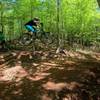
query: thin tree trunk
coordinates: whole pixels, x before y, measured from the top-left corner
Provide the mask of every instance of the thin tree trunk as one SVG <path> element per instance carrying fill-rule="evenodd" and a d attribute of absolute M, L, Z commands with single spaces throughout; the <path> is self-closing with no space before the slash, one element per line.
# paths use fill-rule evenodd
<path fill-rule="evenodd" d="M 59 35 L 59 12 L 60 4 L 60 0 L 57 0 L 57 31 Z"/>
<path fill-rule="evenodd" d="M 57 0 L 57 28 L 58 38 L 59 44 L 58 42 L 58 47 L 56 51 L 56 53 L 64 53 L 65 54 L 63 50 L 62 43 L 63 43 L 62 38 L 63 40 L 63 33 L 61 36 L 60 31 L 60 0 Z"/>
<path fill-rule="evenodd" d="M 3 33 L 3 18 L 2 20 L 3 16 L 3 9 L 2 11 L 3 7 L 1 2 L 0 1 L 1 9 L 1 17 L 0 15 L 1 19 L 0 23 L 1 21 L 0 25 L 1 23 L 1 30 Z"/>
<path fill-rule="evenodd" d="M 97 0 L 97 2 L 100 8 L 100 0 Z"/>
<path fill-rule="evenodd" d="M 31 19 L 33 18 L 33 9 L 32 4 L 32 0 L 30 0 L 30 7 Z"/>

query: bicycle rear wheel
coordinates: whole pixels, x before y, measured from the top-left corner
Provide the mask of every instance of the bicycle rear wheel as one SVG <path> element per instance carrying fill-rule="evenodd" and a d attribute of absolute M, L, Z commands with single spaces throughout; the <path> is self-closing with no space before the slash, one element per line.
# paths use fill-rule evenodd
<path fill-rule="evenodd" d="M 41 40 L 44 44 L 48 44 L 48 45 L 53 43 L 53 38 L 50 34 L 49 32 L 45 32 L 45 34 L 42 34 L 41 39 Z"/>

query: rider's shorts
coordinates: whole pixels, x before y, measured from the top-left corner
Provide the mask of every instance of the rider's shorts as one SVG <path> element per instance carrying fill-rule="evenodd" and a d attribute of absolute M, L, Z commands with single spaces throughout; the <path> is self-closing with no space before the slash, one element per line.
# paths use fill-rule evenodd
<path fill-rule="evenodd" d="M 29 31 L 34 32 L 32 33 L 36 32 L 36 29 L 33 27 L 29 25 L 25 25 L 26 29 Z"/>

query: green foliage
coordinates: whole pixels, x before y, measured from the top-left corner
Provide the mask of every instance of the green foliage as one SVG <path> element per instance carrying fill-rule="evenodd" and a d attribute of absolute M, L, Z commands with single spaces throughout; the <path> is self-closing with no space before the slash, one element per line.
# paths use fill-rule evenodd
<path fill-rule="evenodd" d="M 65 26 L 68 32 L 76 32 L 76 33 L 88 31 L 91 29 L 92 29 L 93 25 L 92 23 L 93 23 L 94 18 L 93 18 L 95 6 L 94 5 L 93 0 L 71 0 L 66 2 L 66 4 L 65 3 L 64 2 L 67 0 L 63 0 L 63 2 L 62 6 L 63 5 L 65 6 L 62 7 L 65 7 L 63 11 L 62 11 L 64 18 L 65 24 L 66 24 Z M 68 5 L 66 7 L 65 5 L 66 5 Z"/>
<path fill-rule="evenodd" d="M 12 2 L 12 0 L 5 0 L 5 2 L 1 0 L 0 7 L 0 15 L 2 11 L 3 12 L 2 16 L 3 18 L 1 22 L 2 22 L 5 30 L 4 31 L 6 34 L 8 38 L 8 36 L 14 38 L 15 38 L 20 35 L 24 28 L 23 28 L 25 23 L 31 19 L 37 16 L 40 17 L 41 21 L 45 24 L 44 25 L 46 31 L 50 31 L 55 34 L 55 33 L 58 34 L 57 23 L 57 0 L 16 0 L 16 2 Z M 86 41 L 90 40 L 88 41 L 95 40 L 98 36 L 99 35 L 96 31 L 95 26 L 98 25 L 100 26 L 100 25 L 98 22 L 99 19 L 100 21 L 100 14 L 97 14 L 96 11 L 97 4 L 96 0 L 60 0 L 59 9 L 59 34 L 64 36 L 71 37 L 75 38 L 78 37 L 83 40 Z M 1 6 L 1 2 L 3 6 L 2 8 Z M 65 38 L 67 37 L 63 37 Z M 6 17 L 8 18 L 5 18 Z M 94 35 L 95 34 L 97 35 Z"/>

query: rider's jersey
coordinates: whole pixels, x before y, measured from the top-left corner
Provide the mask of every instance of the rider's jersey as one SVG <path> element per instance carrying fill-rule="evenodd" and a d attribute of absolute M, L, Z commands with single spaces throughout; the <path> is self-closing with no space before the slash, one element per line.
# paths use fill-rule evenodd
<path fill-rule="evenodd" d="M 30 21 L 25 24 L 25 25 L 36 26 L 37 26 L 35 22 L 32 20 L 30 20 Z"/>

